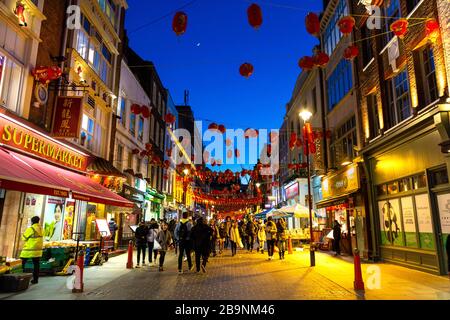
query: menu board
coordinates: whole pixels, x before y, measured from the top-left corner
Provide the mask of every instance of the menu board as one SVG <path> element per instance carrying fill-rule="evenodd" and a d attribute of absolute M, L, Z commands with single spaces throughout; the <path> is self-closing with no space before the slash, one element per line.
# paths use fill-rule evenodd
<path fill-rule="evenodd" d="M 110 231 L 109 226 L 106 219 L 96 219 L 95 221 L 99 232 L 102 237 L 110 237 L 111 235 Z"/>

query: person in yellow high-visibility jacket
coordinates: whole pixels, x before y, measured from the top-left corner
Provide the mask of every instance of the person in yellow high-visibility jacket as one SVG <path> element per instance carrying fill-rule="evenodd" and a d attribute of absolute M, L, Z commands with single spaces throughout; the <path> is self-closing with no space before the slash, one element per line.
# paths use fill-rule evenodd
<path fill-rule="evenodd" d="M 36 216 L 31 219 L 32 226 L 28 227 L 22 237 L 25 242 L 24 246 L 20 255 L 20 257 L 22 260 L 22 267 L 24 271 L 25 265 L 30 258 L 32 259 L 34 267 L 33 270 L 33 280 L 30 282 L 37 285 L 39 276 L 39 268 L 40 259 L 43 253 L 43 230 L 39 223 L 40 218 Z"/>

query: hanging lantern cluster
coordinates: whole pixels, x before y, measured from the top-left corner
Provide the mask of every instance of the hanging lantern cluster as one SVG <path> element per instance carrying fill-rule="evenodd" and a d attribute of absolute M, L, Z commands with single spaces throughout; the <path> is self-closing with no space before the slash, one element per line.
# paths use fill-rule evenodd
<path fill-rule="evenodd" d="M 440 35 L 440 27 L 438 21 L 435 19 L 428 19 L 425 24 L 426 36 L 432 43 L 436 43 Z"/>
<path fill-rule="evenodd" d="M 396 21 L 391 24 L 390 29 L 395 35 L 401 39 L 403 39 L 406 34 L 408 31 L 409 23 L 407 19 L 406 19 L 403 18 Z"/>
<path fill-rule="evenodd" d="M 253 74 L 254 70 L 254 68 L 252 64 L 248 63 L 245 63 L 241 65 L 239 69 L 239 72 L 241 76 L 248 78 Z"/>
<path fill-rule="evenodd" d="M 151 109 L 147 106 L 143 105 L 142 107 L 141 105 L 141 112 L 143 117 L 147 119 L 150 117 L 151 113 Z"/>
<path fill-rule="evenodd" d="M 251 26 L 255 29 L 256 29 L 260 28 L 263 22 L 263 18 L 262 11 L 260 6 L 254 3 L 249 6 L 249 7 L 247 11 L 248 21 L 250 25 Z"/>
<path fill-rule="evenodd" d="M 141 115 L 145 118 L 149 118 L 151 114 L 150 108 L 146 106 L 145 105 L 141 106 L 137 104 L 133 104 L 131 107 L 131 112 L 136 115 L 143 114 Z"/>
<path fill-rule="evenodd" d="M 172 124 L 176 121 L 176 117 L 172 114 L 171 113 L 167 113 L 164 118 L 164 121 L 168 124 Z"/>
<path fill-rule="evenodd" d="M 324 67 L 327 65 L 330 59 L 328 55 L 325 53 L 321 51 L 318 51 L 313 57 L 313 61 L 315 66 L 323 68 Z"/>
<path fill-rule="evenodd" d="M 288 164 L 288 169 L 291 170 L 298 170 L 307 168 L 307 163 L 300 163 L 296 164 L 294 163 L 292 164 Z"/>
<path fill-rule="evenodd" d="M 188 16 L 183 12 L 177 12 L 174 17 L 173 19 L 172 26 L 173 31 L 175 32 L 177 36 L 179 36 L 185 33 L 187 28 Z"/>
<path fill-rule="evenodd" d="M 314 13 L 308 13 L 307 17 L 306 15 L 305 23 L 306 29 L 308 33 L 316 37 L 319 37 L 320 33 L 320 20 L 318 15 Z"/>
<path fill-rule="evenodd" d="M 345 16 L 338 21 L 338 26 L 342 34 L 347 35 L 351 34 L 356 23 L 355 19 L 351 16 Z"/>
<path fill-rule="evenodd" d="M 343 55 L 344 59 L 348 60 L 352 60 L 355 58 L 359 55 L 359 49 L 356 45 L 352 45 L 345 49 L 345 50 Z"/>
<path fill-rule="evenodd" d="M 300 59 L 298 64 L 300 68 L 306 71 L 310 71 L 314 68 L 315 64 L 314 60 L 312 57 L 306 56 Z"/>

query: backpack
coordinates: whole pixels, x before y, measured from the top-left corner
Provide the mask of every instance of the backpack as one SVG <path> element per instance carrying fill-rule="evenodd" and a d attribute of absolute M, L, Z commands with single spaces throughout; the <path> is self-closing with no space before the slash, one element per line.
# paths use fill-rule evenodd
<path fill-rule="evenodd" d="M 189 222 L 184 223 L 180 222 L 180 226 L 178 232 L 178 239 L 181 240 L 186 240 L 188 235 L 188 231 L 187 224 Z"/>

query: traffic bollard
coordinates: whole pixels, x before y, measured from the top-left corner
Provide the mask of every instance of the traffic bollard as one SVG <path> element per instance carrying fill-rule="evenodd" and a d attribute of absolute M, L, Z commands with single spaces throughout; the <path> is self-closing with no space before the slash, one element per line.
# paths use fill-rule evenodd
<path fill-rule="evenodd" d="M 354 252 L 354 268 L 355 272 L 354 289 L 357 290 L 365 290 L 364 288 L 364 284 L 362 276 L 361 265 L 360 257 L 358 248 Z"/>
<path fill-rule="evenodd" d="M 288 254 L 293 254 L 292 241 L 291 237 L 289 235 L 288 240 Z"/>
<path fill-rule="evenodd" d="M 76 279 L 74 288 L 72 290 L 73 293 L 82 293 L 84 288 L 83 276 L 84 264 L 84 253 L 82 252 L 78 255 L 77 262 L 78 272 L 76 272 Z"/>
<path fill-rule="evenodd" d="M 127 269 L 132 269 L 133 267 L 133 257 L 132 259 L 133 253 L 133 243 L 130 239 L 128 247 L 128 260 L 126 266 Z"/>

